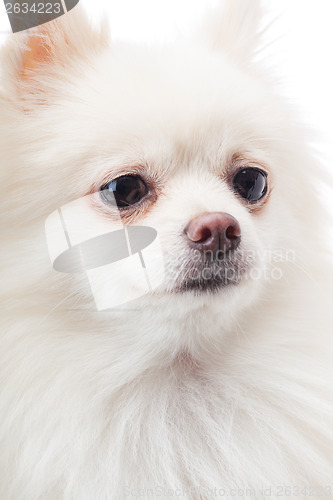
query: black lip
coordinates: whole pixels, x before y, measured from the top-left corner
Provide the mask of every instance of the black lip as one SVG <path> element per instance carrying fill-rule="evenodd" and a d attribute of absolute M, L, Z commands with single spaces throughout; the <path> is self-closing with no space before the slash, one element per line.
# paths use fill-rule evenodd
<path fill-rule="evenodd" d="M 228 287 L 237 285 L 244 280 L 248 271 L 251 266 L 250 260 L 244 256 L 240 249 L 233 251 L 226 254 L 222 253 L 218 256 L 205 254 L 198 257 L 197 253 L 192 252 L 172 270 L 176 276 L 173 284 L 172 291 L 176 293 L 180 293 L 191 292 L 197 295 L 205 293 L 210 294 L 216 293 Z"/>
<path fill-rule="evenodd" d="M 217 279 L 199 280 L 187 280 L 173 290 L 177 293 L 194 292 L 195 294 L 204 293 L 216 293 L 232 285 L 237 285 L 241 280 Z"/>

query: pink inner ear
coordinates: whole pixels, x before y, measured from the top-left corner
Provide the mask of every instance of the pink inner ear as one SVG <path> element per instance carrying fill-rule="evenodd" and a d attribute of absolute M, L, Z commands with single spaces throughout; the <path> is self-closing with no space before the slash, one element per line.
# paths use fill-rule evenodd
<path fill-rule="evenodd" d="M 80 9 L 74 9 L 74 12 L 70 12 L 64 16 L 27 31 L 28 39 L 21 58 L 19 71 L 19 75 L 22 80 L 33 80 L 40 70 L 46 69 L 55 63 L 62 63 L 64 64 L 74 57 L 84 58 L 89 54 L 94 54 L 97 49 L 101 49 L 107 45 L 108 41 L 108 35 L 105 28 L 100 32 L 94 31 Z M 81 43 L 76 43 L 78 39 Z"/>
<path fill-rule="evenodd" d="M 62 24 L 57 19 L 39 27 L 34 31 L 30 35 L 22 58 L 21 69 L 21 79 L 31 79 L 38 71 L 41 67 L 46 66 L 53 62 L 60 57 L 64 46 L 69 50 L 69 42 L 65 32 L 62 28 Z"/>
<path fill-rule="evenodd" d="M 38 67 L 50 61 L 52 56 L 52 51 L 49 40 L 41 36 L 37 35 L 32 35 L 29 40 L 27 47 L 23 55 L 22 64 L 21 74 L 23 79 L 29 79 Z"/>

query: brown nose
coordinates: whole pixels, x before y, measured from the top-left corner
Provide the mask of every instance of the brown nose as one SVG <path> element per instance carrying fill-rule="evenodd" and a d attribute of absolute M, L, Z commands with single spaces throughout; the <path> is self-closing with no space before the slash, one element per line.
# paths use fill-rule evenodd
<path fill-rule="evenodd" d="M 191 220 L 185 228 L 185 234 L 187 235 L 189 246 L 202 252 L 209 251 L 216 253 L 219 251 L 226 252 L 236 249 L 240 243 L 241 237 L 241 231 L 239 223 L 234 217 L 229 214 L 220 212 L 202 214 Z"/>

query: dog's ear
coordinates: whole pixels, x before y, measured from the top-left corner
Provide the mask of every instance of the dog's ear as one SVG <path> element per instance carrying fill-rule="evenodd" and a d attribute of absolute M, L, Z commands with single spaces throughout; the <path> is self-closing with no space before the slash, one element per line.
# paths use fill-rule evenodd
<path fill-rule="evenodd" d="M 219 0 L 218 6 L 209 13 L 198 32 L 198 37 L 201 42 L 207 45 L 214 51 L 220 51 L 235 62 L 243 66 L 248 66 L 251 62 L 257 51 L 260 46 L 261 37 L 263 30 L 261 25 L 263 14 L 260 0 Z"/>
<path fill-rule="evenodd" d="M 99 31 L 93 29 L 82 9 L 79 5 L 71 11 L 57 19 L 22 32 L 11 35 L 1 54 L 3 87 L 8 95 L 19 98 L 21 94 L 42 94 L 50 90 L 50 86 L 55 80 L 66 81 L 66 76 L 69 68 L 74 69 L 76 63 L 92 58 L 108 44 L 107 26 L 105 26 Z"/>

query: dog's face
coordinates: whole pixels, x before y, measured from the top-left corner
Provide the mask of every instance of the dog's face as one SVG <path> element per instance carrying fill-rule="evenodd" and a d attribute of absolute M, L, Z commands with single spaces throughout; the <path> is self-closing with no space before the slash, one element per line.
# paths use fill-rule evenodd
<path fill-rule="evenodd" d="M 70 201 L 94 192 L 96 202 L 91 208 L 101 218 L 111 220 L 119 215 L 125 225 L 145 225 L 157 230 L 162 246 L 165 266 L 163 283 L 150 294 L 141 299 L 140 306 L 144 309 L 163 304 L 173 313 L 205 307 L 219 312 L 226 326 L 263 292 L 264 285 L 276 278 L 270 274 L 272 249 L 293 249 L 301 232 L 299 221 L 299 186 L 303 182 L 302 193 L 308 192 L 306 181 L 301 179 L 298 165 L 302 158 L 296 135 L 290 137 L 289 118 L 275 94 L 267 89 L 267 83 L 249 63 L 254 46 L 236 46 L 238 33 L 229 33 L 235 37 L 235 47 L 229 39 L 226 48 L 222 22 L 219 28 L 221 50 L 212 50 L 200 44 L 160 50 L 122 46 L 107 48 L 100 41 L 86 47 L 83 41 L 88 28 L 82 19 L 71 13 L 69 28 L 59 22 L 56 34 L 48 35 L 46 49 L 28 41 L 28 53 L 20 64 L 21 91 L 26 92 L 23 101 L 25 127 L 30 119 L 29 143 L 17 153 L 25 156 L 36 173 L 30 177 L 31 190 L 45 214 Z M 249 21 L 235 22 L 234 30 L 244 30 L 255 39 L 256 24 L 250 15 Z M 110 282 L 108 294 L 117 294 L 117 282 Z M 70 45 L 75 42 L 82 45 L 81 51 Z M 31 179 L 39 176 L 38 186 Z M 45 44 L 45 36 L 36 42 Z"/>

